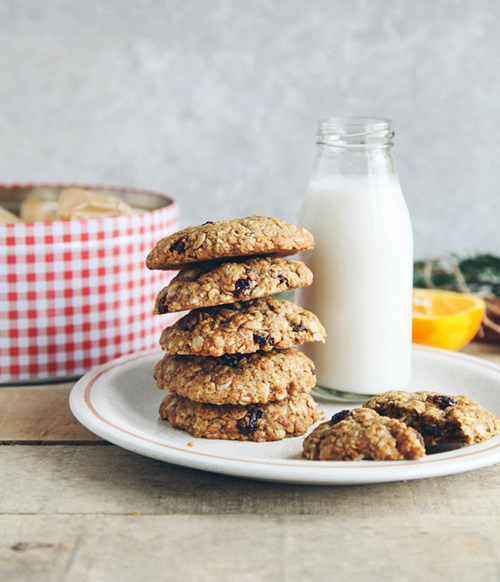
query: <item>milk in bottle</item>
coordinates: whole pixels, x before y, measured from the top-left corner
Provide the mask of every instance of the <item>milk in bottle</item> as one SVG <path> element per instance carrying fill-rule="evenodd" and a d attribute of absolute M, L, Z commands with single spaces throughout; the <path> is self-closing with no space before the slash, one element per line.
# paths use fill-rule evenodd
<path fill-rule="evenodd" d="M 305 351 L 315 362 L 319 387 L 323 394 L 338 398 L 352 398 L 356 395 L 369 395 L 395 389 L 404 389 L 409 379 L 411 364 L 412 283 L 413 251 L 411 222 L 390 151 L 393 133 L 390 120 L 366 118 L 331 118 L 320 122 L 318 134 L 318 154 L 302 211 L 301 224 L 313 233 L 317 244 L 305 259 L 314 274 L 313 285 L 298 292 L 298 302 L 318 315 L 328 333 L 326 344 L 313 343 L 306 346 Z"/>

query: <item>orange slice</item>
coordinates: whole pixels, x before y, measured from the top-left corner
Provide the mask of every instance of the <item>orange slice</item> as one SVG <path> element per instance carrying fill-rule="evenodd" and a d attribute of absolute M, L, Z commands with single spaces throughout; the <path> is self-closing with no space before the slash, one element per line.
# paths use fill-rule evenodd
<path fill-rule="evenodd" d="M 413 343 L 427 345 L 452 350 L 458 350 L 473 339 L 480 327 L 485 307 L 484 301 L 475 295 L 459 293 L 449 291 L 430 289 L 413 289 Z"/>

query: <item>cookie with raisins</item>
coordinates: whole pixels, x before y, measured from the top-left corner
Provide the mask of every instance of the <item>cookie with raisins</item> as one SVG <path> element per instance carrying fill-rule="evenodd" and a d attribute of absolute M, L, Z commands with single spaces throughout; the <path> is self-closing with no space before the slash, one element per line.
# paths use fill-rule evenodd
<path fill-rule="evenodd" d="M 235 354 L 222 356 L 217 358 L 210 357 L 166 355 L 156 366 L 154 376 L 160 389 L 167 390 L 194 401 L 220 405 L 225 404 L 250 404 L 281 400 L 296 393 L 309 392 L 316 383 L 316 372 L 312 361 L 304 354 L 294 349 L 289 349 L 249 354 Z"/>
<path fill-rule="evenodd" d="M 250 353 L 275 349 L 284 349 L 308 342 L 325 340 L 326 333 L 318 318 L 314 314 L 291 302 L 270 297 L 232 304 L 193 310 L 162 332 L 159 345 L 169 354 L 210 356 L 219 357 L 225 354 Z"/>
<path fill-rule="evenodd" d="M 193 263 L 237 257 L 257 255 L 288 255 L 314 248 L 314 238 L 310 232 L 301 227 L 276 218 L 256 215 L 244 218 L 205 223 L 201 225 L 189 227 L 158 241 L 147 257 L 146 264 L 149 269 L 178 270 Z"/>
<path fill-rule="evenodd" d="M 500 429 L 499 419 L 493 414 L 480 406 L 476 401 L 464 396 L 449 396 L 439 393 L 424 391 L 414 393 L 402 391 L 392 391 L 377 395 L 364 404 L 364 407 L 372 409 L 384 416 L 401 420 L 421 433 L 427 446 L 435 446 L 445 444 L 469 444 L 483 442 L 498 433 Z"/>
<path fill-rule="evenodd" d="M 160 417 L 168 422 L 175 428 L 187 431 L 192 436 L 198 438 L 263 442 L 280 440 L 289 437 L 299 436 L 305 434 L 307 430 L 319 418 L 315 402 L 309 394 L 303 393 L 298 393 L 282 400 L 265 404 L 244 406 L 238 405 L 218 405 L 195 402 L 175 394 L 168 395 L 163 401 L 159 410 Z"/>
<path fill-rule="evenodd" d="M 417 431 L 398 420 L 382 416 L 367 407 L 350 410 L 344 410 L 334 415 L 331 420 L 323 423 L 316 427 L 303 443 L 303 458 L 312 460 L 331 461 L 349 461 L 370 460 L 381 461 L 418 459 L 425 456 L 425 449 L 422 437 Z"/>
<path fill-rule="evenodd" d="M 256 257 L 244 261 L 238 260 L 220 263 L 208 262 L 184 268 L 176 276 L 157 296 L 155 304 L 155 314 L 162 314 L 251 300 L 310 285 L 313 279 L 312 271 L 302 262 L 289 260 L 278 257 Z"/>

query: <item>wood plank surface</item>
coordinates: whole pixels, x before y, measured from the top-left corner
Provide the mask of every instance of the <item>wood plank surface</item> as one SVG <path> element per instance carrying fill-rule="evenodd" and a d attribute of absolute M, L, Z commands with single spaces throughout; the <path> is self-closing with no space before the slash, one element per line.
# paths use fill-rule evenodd
<path fill-rule="evenodd" d="M 82 443 L 91 444 L 104 443 L 104 441 L 83 427 L 72 414 L 69 407 L 69 393 L 74 383 L 42 385 L 19 387 L 0 387 L 0 443 L 42 443 L 46 444 L 67 443 L 77 444 Z"/>
<path fill-rule="evenodd" d="M 86 430 L 73 418 L 67 404 L 71 384 L 0 388 L 0 481 L 0 580 L 7 582 L 129 582 L 163 581 L 314 582 L 321 580 L 387 582 L 499 582 L 500 571 L 500 465 L 448 477 L 366 486 L 321 487 L 289 485 L 246 480 L 169 465 L 113 446 L 85 446 L 106 443 Z M 500 364 L 500 346 L 473 343 L 462 351 Z"/>
<path fill-rule="evenodd" d="M 376 522 L 360 517 L 347 520 L 334 516 L 325 516 L 223 515 L 214 519 L 210 516 L 177 515 L 173 516 L 10 516 L 0 517 L 0 578 L 9 582 L 32 580 L 39 582 L 107 582 L 114 580 L 149 582 L 235 582 L 305 582 L 332 581 L 437 582 L 442 581 L 497 582 L 500 547 L 500 521 L 497 517 L 487 522 L 478 517 L 432 516 L 404 518 L 380 517 Z"/>
<path fill-rule="evenodd" d="M 167 515 L 174 514 L 219 515 L 223 514 L 332 515 L 343 521 L 353 518 L 367 518 L 367 523 L 376 524 L 379 518 L 388 517 L 400 518 L 463 515 L 487 518 L 500 516 L 500 465 L 447 477 L 373 485 L 347 486 L 304 486 L 255 481 L 183 468 L 140 456 L 117 447 L 33 446 L 0 446 L 0 514 L 64 514 Z"/>

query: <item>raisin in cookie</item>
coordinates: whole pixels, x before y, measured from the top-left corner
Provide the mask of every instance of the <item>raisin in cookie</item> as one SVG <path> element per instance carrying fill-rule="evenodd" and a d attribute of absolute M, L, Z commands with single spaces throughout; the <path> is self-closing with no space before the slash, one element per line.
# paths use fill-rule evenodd
<path fill-rule="evenodd" d="M 233 304 L 194 310 L 163 331 L 160 340 L 160 345 L 168 354 L 213 356 L 218 357 L 225 354 L 246 353 L 253 353 L 260 350 L 267 351 L 276 348 L 283 349 L 308 342 L 325 340 L 326 332 L 316 316 L 312 313 L 291 302 L 270 297 Z"/>
<path fill-rule="evenodd" d="M 419 431 L 422 435 L 426 445 L 431 446 L 446 444 L 467 444 L 483 442 L 499 432 L 500 426 L 499 420 L 491 413 L 483 408 L 475 401 L 464 396 L 449 396 L 432 392 L 420 392 L 412 393 L 401 391 L 392 391 L 377 395 L 364 404 L 364 407 L 375 410 L 381 415 L 399 419 Z"/>
<path fill-rule="evenodd" d="M 157 296 L 155 304 L 155 313 L 160 314 L 233 303 L 273 295 L 288 290 L 311 285 L 313 277 L 312 272 L 303 262 L 289 260 L 277 257 L 259 257 L 240 261 L 217 263 L 203 263 L 184 268 Z"/>
<path fill-rule="evenodd" d="M 304 440 L 302 457 L 307 459 L 327 461 L 390 460 L 417 459 L 425 456 L 425 449 L 422 437 L 417 431 L 398 420 L 381 416 L 372 410 L 364 408 L 345 410 L 334 415 L 331 420 L 321 424 Z"/>
<path fill-rule="evenodd" d="M 246 218 L 206 223 L 202 225 L 187 228 L 160 240 L 147 257 L 146 264 L 149 269 L 178 270 L 192 263 L 232 257 L 268 254 L 288 255 L 314 247 L 314 239 L 311 233 L 300 227 L 276 218 L 259 216 L 254 215 Z"/>
<path fill-rule="evenodd" d="M 154 376 L 160 389 L 168 390 L 193 401 L 215 404 L 240 404 L 263 403 L 280 400 L 296 393 L 309 392 L 316 382 L 316 372 L 312 361 L 303 354 L 293 349 L 288 349 L 244 355 L 236 354 L 219 357 L 179 356 L 166 355 L 156 366 Z"/>
<path fill-rule="evenodd" d="M 160 417 L 176 428 L 184 430 L 194 437 L 199 438 L 232 440 L 255 441 L 259 442 L 280 440 L 284 438 L 302 435 L 307 431 L 308 427 L 318 419 L 318 414 L 315 402 L 309 394 L 299 393 L 279 401 L 265 404 L 244 406 L 238 405 L 217 405 L 194 402 L 174 394 L 168 395 L 163 401 L 159 410 Z"/>

